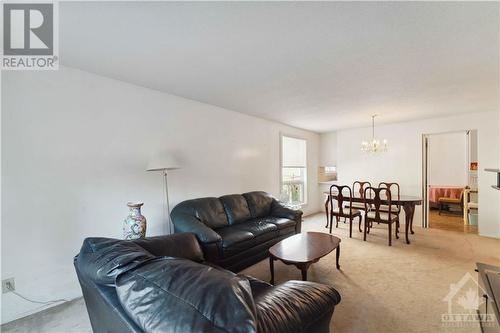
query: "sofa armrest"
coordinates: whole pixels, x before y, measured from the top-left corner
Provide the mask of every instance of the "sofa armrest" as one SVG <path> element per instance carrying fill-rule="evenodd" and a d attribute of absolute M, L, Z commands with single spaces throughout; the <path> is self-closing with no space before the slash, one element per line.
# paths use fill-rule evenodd
<path fill-rule="evenodd" d="M 189 232 L 195 234 L 199 242 L 204 243 L 212 243 L 217 242 L 221 240 L 221 236 L 213 230 L 208 227 L 200 221 L 193 216 L 186 214 L 181 213 L 172 215 L 172 221 L 174 225 L 175 232 Z"/>
<path fill-rule="evenodd" d="M 302 281 L 289 281 L 285 283 L 271 288 L 256 298 L 255 301 L 257 311 L 258 325 L 258 332 L 306 332 L 308 327 L 314 327 L 320 318 L 330 318 L 336 305 L 340 302 L 341 298 L 339 294 L 333 287 L 326 285 L 312 282 Z"/>
<path fill-rule="evenodd" d="M 199 243 L 196 237 L 193 233 L 176 233 L 176 234 L 143 238 L 133 240 L 133 242 L 137 244 L 155 256 L 166 256 L 183 258 L 199 262 L 204 261 L 203 253 Z"/>
<path fill-rule="evenodd" d="M 258 296 L 267 291 L 274 286 L 267 282 L 263 281 L 251 276 L 243 274 L 237 274 L 237 276 L 247 279 L 250 285 L 252 292 L 254 298 L 258 297 Z"/>
<path fill-rule="evenodd" d="M 273 199 L 271 210 L 271 215 L 277 217 L 286 218 L 294 220 L 298 222 L 301 222 L 301 220 L 303 212 L 300 210 L 295 210 L 287 207 L 282 203 L 275 199 Z"/>

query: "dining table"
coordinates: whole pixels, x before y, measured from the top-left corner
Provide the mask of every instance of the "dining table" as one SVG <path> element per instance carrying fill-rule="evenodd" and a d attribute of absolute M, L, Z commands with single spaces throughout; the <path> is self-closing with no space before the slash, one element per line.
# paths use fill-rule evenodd
<path fill-rule="evenodd" d="M 391 197 L 391 205 L 396 205 L 402 207 L 405 213 L 405 235 L 406 243 L 410 245 L 409 232 L 414 235 L 413 226 L 413 219 L 416 205 L 422 205 L 422 198 L 415 196 L 405 195 L 401 195 L 398 197 Z M 344 203 L 349 201 L 350 198 L 353 203 L 363 203 L 366 201 L 367 205 L 372 205 L 374 202 L 373 198 L 365 198 L 359 193 L 354 193 L 350 196 L 343 193 L 343 197 Z M 329 210 L 330 204 L 332 200 L 337 198 L 338 193 L 334 192 L 323 192 L 326 198 L 325 203 L 325 209 L 327 220 L 327 227 L 330 222 Z M 389 204 L 388 203 L 387 197 L 381 194 L 381 204 L 385 205 Z"/>

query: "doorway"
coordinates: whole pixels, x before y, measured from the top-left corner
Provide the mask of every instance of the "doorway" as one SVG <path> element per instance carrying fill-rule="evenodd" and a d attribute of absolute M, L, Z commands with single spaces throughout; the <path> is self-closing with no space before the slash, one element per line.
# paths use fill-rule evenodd
<path fill-rule="evenodd" d="M 465 130 L 451 132 L 428 134 L 423 135 L 422 144 L 423 162 L 422 189 L 424 201 L 424 209 L 423 227 L 470 233 L 477 233 L 478 228 L 477 224 L 479 208 L 477 197 L 478 190 L 477 173 L 477 130 Z"/>

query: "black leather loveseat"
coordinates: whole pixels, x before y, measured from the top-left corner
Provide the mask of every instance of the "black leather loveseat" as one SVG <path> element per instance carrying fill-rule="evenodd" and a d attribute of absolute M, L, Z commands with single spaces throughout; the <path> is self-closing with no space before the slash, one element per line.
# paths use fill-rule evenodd
<path fill-rule="evenodd" d="M 292 333 L 302 333 L 329 332 L 329 326 L 335 306 L 341 300 L 338 292 L 329 286 L 311 282 L 291 281 L 275 286 L 247 276 L 241 275 L 205 263 L 202 251 L 194 235 L 186 233 L 142 239 L 133 241 L 104 238 L 87 238 L 74 262 L 94 333 L 127 333 L 131 332 L 172 333 L 248 332 L 267 333 L 287 332 Z"/>
<path fill-rule="evenodd" d="M 171 215 L 175 232 L 191 232 L 196 234 L 207 260 L 227 269 L 237 272 L 262 260 L 268 255 L 268 249 L 277 242 L 296 233 L 300 233 L 301 225 L 302 211 L 289 209 L 266 192 L 257 191 L 241 194 L 228 195 L 217 198 L 204 198 L 189 200 L 179 203 L 172 211 Z"/>

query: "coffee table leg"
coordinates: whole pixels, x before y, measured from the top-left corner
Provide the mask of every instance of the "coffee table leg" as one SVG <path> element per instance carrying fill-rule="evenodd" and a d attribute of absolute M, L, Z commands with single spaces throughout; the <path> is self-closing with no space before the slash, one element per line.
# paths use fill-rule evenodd
<path fill-rule="evenodd" d="M 339 269 L 340 269 L 339 261 L 340 257 L 340 243 L 337 247 L 336 252 L 336 268 Z"/>
<path fill-rule="evenodd" d="M 271 274 L 271 278 L 270 283 L 273 284 L 274 284 L 274 260 L 272 256 L 269 257 L 270 270 Z"/>

